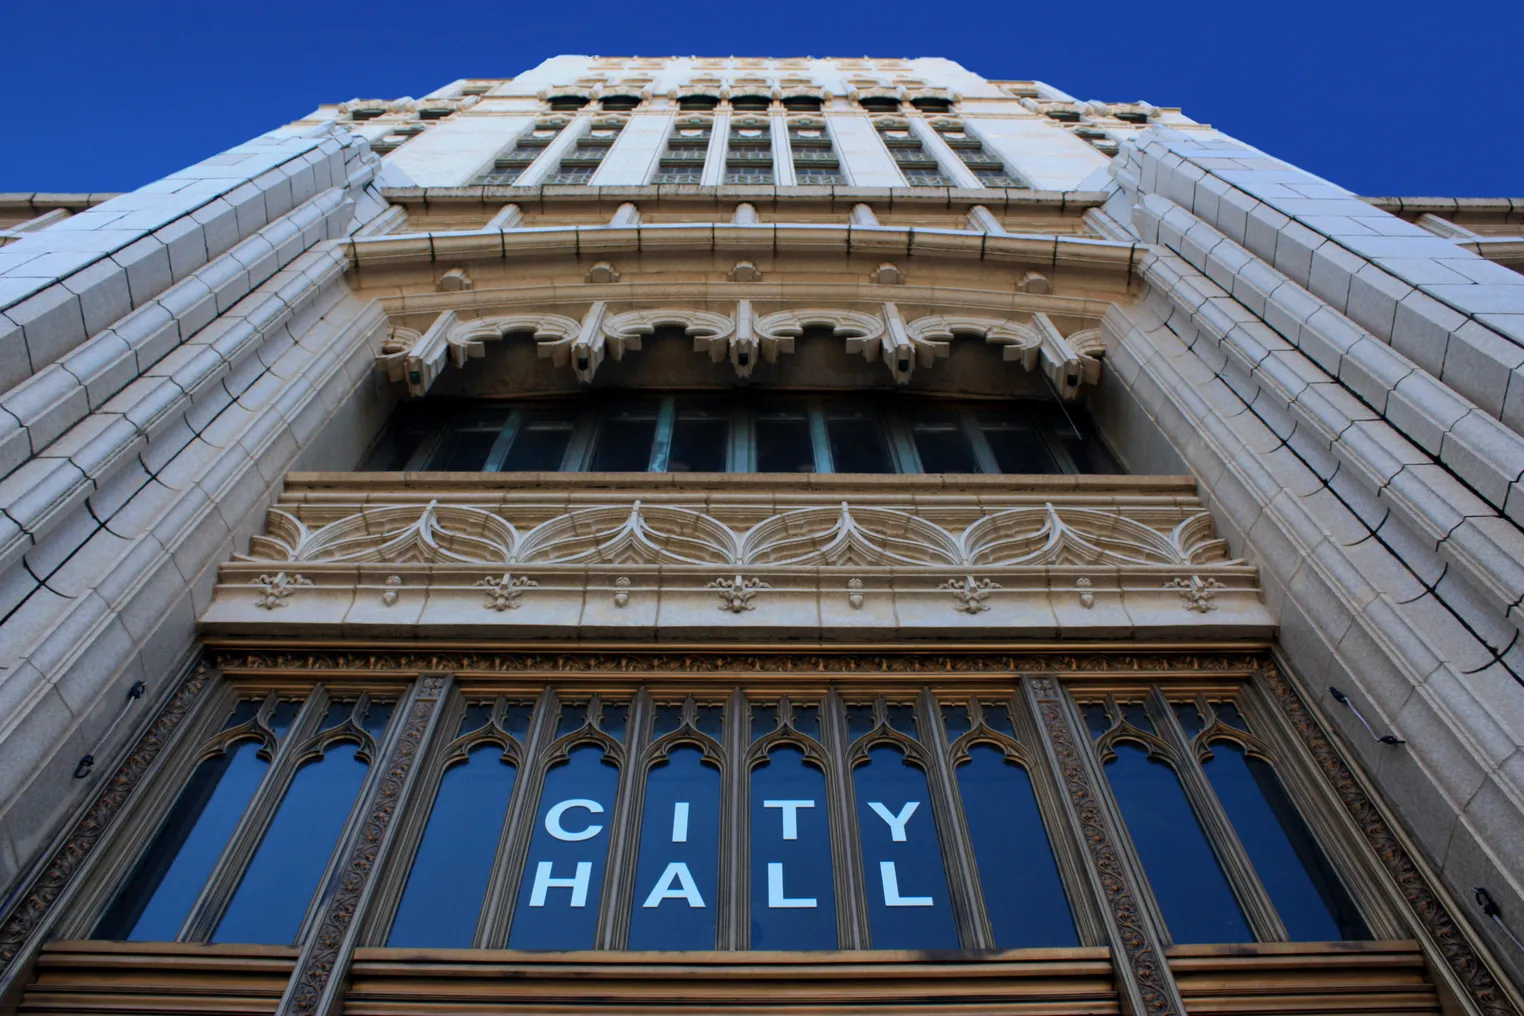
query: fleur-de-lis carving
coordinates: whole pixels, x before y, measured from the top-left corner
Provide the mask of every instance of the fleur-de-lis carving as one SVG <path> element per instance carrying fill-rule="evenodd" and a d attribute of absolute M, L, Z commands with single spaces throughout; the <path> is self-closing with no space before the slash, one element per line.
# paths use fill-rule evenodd
<path fill-rule="evenodd" d="M 1164 584 L 1162 588 L 1178 590 L 1185 609 L 1203 614 L 1217 609 L 1216 604 L 1212 602 L 1216 592 L 1227 587 L 1215 578 L 1203 579 L 1199 576 L 1193 575 L 1189 577 L 1178 577 Z"/>
<path fill-rule="evenodd" d="M 538 587 L 538 582 L 526 576 L 514 577 L 505 572 L 500 578 L 488 577 L 480 580 L 473 585 L 484 590 L 487 598 L 484 607 L 501 612 L 507 609 L 516 609 L 519 605 L 518 601 L 524 589 Z"/>
<path fill-rule="evenodd" d="M 937 587 L 940 589 L 950 591 L 957 601 L 955 609 L 968 614 L 977 614 L 991 609 L 984 601 L 992 590 L 1001 588 L 999 584 L 989 579 L 979 579 L 970 575 L 960 579 L 949 579 Z"/>
<path fill-rule="evenodd" d="M 745 578 L 739 574 L 730 579 L 720 578 L 715 579 L 708 584 L 708 588 L 715 590 L 720 600 L 719 609 L 736 614 L 756 609 L 752 601 L 758 591 L 770 588 L 769 584 L 757 578 Z"/>
<path fill-rule="evenodd" d="M 315 585 L 312 581 L 299 574 L 288 575 L 283 570 L 274 575 L 262 574 L 250 583 L 259 589 L 260 598 L 256 605 L 260 608 L 270 610 L 286 606 L 286 601 L 298 587 Z"/>

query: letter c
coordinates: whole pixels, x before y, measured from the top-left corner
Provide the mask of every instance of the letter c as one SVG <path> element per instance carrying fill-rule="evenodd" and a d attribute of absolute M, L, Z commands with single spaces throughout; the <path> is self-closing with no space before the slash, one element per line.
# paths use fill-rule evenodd
<path fill-rule="evenodd" d="M 581 808 L 595 814 L 603 814 L 604 808 L 599 802 L 586 799 L 569 799 L 558 803 L 551 807 L 545 816 L 545 828 L 555 839 L 572 842 L 590 839 L 602 831 L 603 825 L 591 825 L 580 831 L 566 831 L 561 824 L 561 818 L 566 811 L 573 808 Z"/>

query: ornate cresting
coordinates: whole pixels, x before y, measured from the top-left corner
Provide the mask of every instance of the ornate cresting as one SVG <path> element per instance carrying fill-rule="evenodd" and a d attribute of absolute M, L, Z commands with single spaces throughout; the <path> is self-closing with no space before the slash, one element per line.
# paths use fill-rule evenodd
<path fill-rule="evenodd" d="M 1210 628 L 1215 634 L 1257 638 L 1273 630 L 1259 597 L 1256 569 L 1231 557 L 1200 502 L 1183 488 L 1164 496 L 1141 485 L 1124 494 L 1056 489 L 1045 493 L 874 495 L 850 489 L 818 494 L 778 494 L 740 485 L 724 497 L 634 486 L 626 490 L 510 490 L 490 475 L 463 489 L 418 492 L 375 474 L 309 493 L 295 477 L 247 553 L 224 566 L 204 626 L 215 633 L 259 632 L 272 626 L 314 633 L 450 630 L 594 631 L 604 635 L 711 631 L 719 624 L 833 637 L 941 635 L 951 627 L 989 634 L 1122 636 Z M 282 584 L 284 610 L 269 610 L 271 576 L 298 574 L 303 582 Z M 716 617 L 716 591 L 728 596 Z M 1193 600 L 1181 591 L 1210 590 Z"/>

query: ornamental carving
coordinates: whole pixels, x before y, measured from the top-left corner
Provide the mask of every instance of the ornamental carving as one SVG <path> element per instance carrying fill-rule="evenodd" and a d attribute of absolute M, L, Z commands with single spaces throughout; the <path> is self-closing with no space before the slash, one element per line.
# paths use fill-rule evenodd
<path fill-rule="evenodd" d="M 1044 314 L 1036 313 L 1027 321 L 965 315 L 925 315 L 907 320 L 894 302 L 844 307 L 804 307 L 762 312 L 749 300 L 739 300 L 730 312 L 710 308 L 670 307 L 622 309 L 609 301 L 597 301 L 574 317 L 560 312 L 506 314 L 461 321 L 454 310 L 442 312 L 424 332 L 399 326 L 392 328 L 376 360 L 392 381 L 406 381 L 411 395 L 423 396 L 449 363 L 461 368 L 471 359 L 485 356 L 485 343 L 522 335 L 535 343 L 539 355 L 559 367 L 569 367 L 581 382 L 590 383 L 605 359 L 619 360 L 641 348 L 643 338 L 662 326 L 681 328 L 692 338 L 694 351 L 718 363 L 728 358 L 739 377 L 748 377 L 759 360 L 771 363 L 794 349 L 795 339 L 807 328 L 827 328 L 843 342 L 843 353 L 884 365 L 899 385 L 909 382 L 916 368 L 930 369 L 938 359 L 947 357 L 954 337 L 979 339 L 1002 348 L 1002 358 L 1029 372 L 1041 368 L 1065 397 L 1074 397 L 1080 385 L 1097 383 L 1102 349 L 1096 330 L 1077 332 L 1067 340 Z"/>

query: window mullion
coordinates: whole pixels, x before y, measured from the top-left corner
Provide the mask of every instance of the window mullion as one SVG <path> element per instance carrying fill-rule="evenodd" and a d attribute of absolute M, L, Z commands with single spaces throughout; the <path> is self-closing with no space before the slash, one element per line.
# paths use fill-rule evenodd
<path fill-rule="evenodd" d="M 651 741 L 650 732 L 652 711 L 650 694 L 642 688 L 631 702 L 626 723 L 625 760 L 622 766 L 609 833 L 610 838 L 598 926 L 595 935 L 595 947 L 602 949 L 623 949 L 627 941 L 632 907 L 636 891 L 633 885 L 639 856 L 646 777 L 650 760 L 645 757 Z"/>
<path fill-rule="evenodd" d="M 431 460 L 443 443 L 450 427 L 447 422 L 437 425 L 426 433 L 412 453 L 403 468 L 403 472 L 419 472 L 428 470 Z"/>
<path fill-rule="evenodd" d="M 837 909 L 838 947 L 845 950 L 871 948 L 865 882 L 856 818 L 856 807 L 850 768 L 845 760 L 850 742 L 843 703 L 833 689 L 822 699 L 820 713 L 822 743 L 827 757 L 826 790 L 830 826 Z"/>
<path fill-rule="evenodd" d="M 919 474 L 925 471 L 921 462 L 910 427 L 899 412 L 887 409 L 880 415 L 888 438 L 896 472 L 903 474 Z"/>
<path fill-rule="evenodd" d="M 318 731 L 331 699 L 324 684 L 316 684 L 308 695 L 295 722 L 280 742 L 258 789 L 253 796 L 181 929 L 179 941 L 204 942 L 210 939 L 271 822 L 297 769 L 297 762 L 307 741 Z"/>
<path fill-rule="evenodd" d="M 727 471 L 734 473 L 748 473 L 756 471 L 755 439 L 751 408 L 743 405 L 735 407 L 731 414 L 729 435 L 730 439 L 727 461 Z"/>
<path fill-rule="evenodd" d="M 540 695 L 523 749 L 521 765 L 504 819 L 502 835 L 486 891 L 475 942 L 478 948 L 503 948 L 507 939 L 512 913 L 532 835 L 544 777 L 544 766 L 540 763 L 546 747 L 553 742 L 559 712 L 557 699 L 553 691 L 547 687 Z"/>
<path fill-rule="evenodd" d="M 1163 739 L 1173 747 L 1182 761 L 1178 775 L 1182 786 L 1258 941 L 1283 942 L 1290 939 L 1286 929 L 1250 861 L 1244 848 L 1205 775 L 1189 738 L 1179 729 L 1173 710 L 1165 696 L 1156 686 L 1150 692 L 1146 700 L 1151 715 Z"/>
<path fill-rule="evenodd" d="M 663 397 L 660 404 L 647 472 L 666 472 L 669 468 L 671 449 L 675 419 L 675 396 L 668 395 Z"/>
<path fill-rule="evenodd" d="M 728 699 L 724 741 L 726 754 L 724 761 L 718 890 L 717 948 L 723 950 L 746 949 L 749 936 L 749 902 L 750 838 L 748 819 L 750 807 L 748 773 L 743 762 L 751 742 L 750 705 L 743 692 L 735 688 Z"/>
<path fill-rule="evenodd" d="M 830 445 L 829 432 L 821 400 L 811 399 L 808 403 L 809 423 L 816 473 L 835 473 Z"/>
<path fill-rule="evenodd" d="M 980 471 L 986 474 L 997 474 L 1001 472 L 998 462 L 989 443 L 972 410 L 960 409 L 958 413 L 963 430 L 969 442 Z"/>
<path fill-rule="evenodd" d="M 575 472 L 586 471 L 589 467 L 599 424 L 599 415 L 596 409 L 591 408 L 581 413 L 575 426 L 560 468 L 564 472 Z"/>
<path fill-rule="evenodd" d="M 522 423 L 523 417 L 522 411 L 516 409 L 511 411 L 504 425 L 489 452 L 482 468 L 483 472 L 500 472 Z"/>
<path fill-rule="evenodd" d="M 1060 683 L 1052 677 L 1025 677 L 1021 683 L 1025 702 L 1042 734 L 1043 753 L 1056 783 L 1063 790 L 1064 812 L 1072 838 L 1086 846 L 1086 875 L 1102 913 L 1119 991 L 1125 996 L 1123 1011 L 1187 1011 L 1164 957 L 1168 938 L 1141 867 L 1125 837 L 1122 822 L 1099 762 L 1093 756 L 1085 727 Z M 1145 991 L 1155 998 L 1153 1006 L 1144 1001 Z"/>
<path fill-rule="evenodd" d="M 954 919 L 964 948 L 979 949 L 994 948 L 995 942 L 984 904 L 972 845 L 954 781 L 948 756 L 949 750 L 939 704 L 929 689 L 923 689 L 918 701 L 923 738 L 933 765 L 927 776 L 945 864 L 951 886 Z"/>

